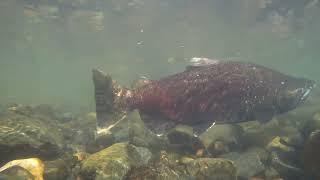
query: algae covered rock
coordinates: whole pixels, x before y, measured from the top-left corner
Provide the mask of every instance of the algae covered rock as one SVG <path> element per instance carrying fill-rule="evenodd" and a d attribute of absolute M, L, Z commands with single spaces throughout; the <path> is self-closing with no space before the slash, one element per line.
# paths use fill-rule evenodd
<path fill-rule="evenodd" d="M 248 179 L 265 171 L 266 167 L 265 162 L 268 160 L 269 156 L 267 152 L 264 149 L 256 147 L 253 147 L 242 153 L 240 153 L 234 152 L 223 155 L 222 158 L 225 158 L 233 161 L 237 169 L 237 176 L 240 178 L 244 179 Z"/>
<path fill-rule="evenodd" d="M 195 179 L 200 180 L 207 180 L 205 179 L 218 180 L 222 179 L 225 180 L 235 180 L 237 179 L 236 174 L 236 169 L 234 165 L 231 161 L 225 159 L 213 158 L 200 158 L 195 160 L 191 161 L 186 164 L 187 171 L 190 175 L 192 177 Z"/>
<path fill-rule="evenodd" d="M 278 121 L 274 118 L 273 120 L 265 124 L 261 124 L 261 123 L 255 121 L 242 123 L 241 124 L 244 130 L 243 137 L 243 142 L 245 146 L 264 146 L 268 143 L 269 143 L 271 139 L 275 136 L 276 136 L 281 132 L 283 127 L 280 126 Z"/>
<path fill-rule="evenodd" d="M 57 118 L 56 117 L 55 109 L 51 106 L 47 104 L 41 104 L 39 105 L 38 105 L 32 108 L 33 113 L 49 117 L 53 118 Z"/>
<path fill-rule="evenodd" d="M 96 123 L 95 119 L 87 116 L 79 116 L 79 117 L 61 124 L 65 130 L 62 132 L 64 136 L 64 140 L 68 143 L 68 147 L 75 149 L 73 146 L 78 145 L 85 147 L 91 146 L 91 143 L 94 142 L 96 127 Z"/>
<path fill-rule="evenodd" d="M 289 146 L 281 140 L 281 137 L 277 136 L 276 137 L 272 139 L 272 140 L 266 147 L 266 149 L 270 151 L 275 150 L 279 150 L 285 152 L 292 152 L 294 151 L 293 147 Z"/>
<path fill-rule="evenodd" d="M 282 177 L 286 177 L 287 179 L 291 179 L 294 177 L 298 177 L 302 175 L 303 171 L 300 166 L 299 168 L 300 161 L 300 157 L 299 155 L 301 147 L 300 147 L 302 143 L 300 137 L 300 136 L 291 135 L 289 136 L 285 136 L 281 137 L 277 136 L 266 146 L 266 148 L 270 153 L 271 151 L 271 164 L 273 168 L 277 170 Z"/>
<path fill-rule="evenodd" d="M 192 127 L 184 125 L 179 125 L 177 126 L 168 132 L 167 136 L 170 144 L 173 145 L 174 145 L 175 150 L 180 152 L 181 153 L 191 153 L 195 154 L 198 150 L 203 149 L 204 149 L 204 146 L 199 137 L 194 136 L 193 130 Z"/>
<path fill-rule="evenodd" d="M 228 153 L 230 150 L 228 144 L 225 144 L 227 143 L 221 140 L 217 140 L 217 141 L 211 143 L 207 149 L 209 153 L 210 152 L 211 155 L 215 156 Z"/>
<path fill-rule="evenodd" d="M 13 167 L 5 171 L 0 173 L 0 179 L 3 180 L 29 180 L 33 179 L 33 176 L 26 170 L 20 167 L 16 166 L 14 167 Z"/>
<path fill-rule="evenodd" d="M 78 159 L 72 156 L 68 155 L 69 156 L 64 156 L 59 158 L 52 161 L 45 161 L 44 164 L 45 169 L 44 170 L 44 179 L 47 180 L 48 180 L 67 179 L 72 176 L 72 170 L 73 168 L 76 164 L 78 160 Z"/>
<path fill-rule="evenodd" d="M 274 118 L 273 120 L 265 124 L 262 124 L 258 122 L 252 122 L 240 123 L 244 130 L 243 138 L 243 142 L 246 147 L 252 146 L 258 146 L 263 147 L 269 144 L 275 137 L 279 136 L 280 138 L 274 140 L 278 140 L 285 141 L 289 144 L 293 146 L 301 146 L 303 143 L 303 135 L 300 130 L 299 128 L 299 124 L 296 124 L 295 121 L 291 121 L 287 119 L 280 119 Z"/>
<path fill-rule="evenodd" d="M 28 157 L 38 157 L 45 160 L 50 159 L 56 158 L 61 153 L 64 146 L 63 138 L 61 134 L 61 130 L 55 122 L 51 122 L 41 118 L 35 117 L 31 115 L 27 114 L 23 114 L 9 111 L 4 115 L 0 117 L 0 163 L 6 162 L 13 159 L 18 159 Z"/>
<path fill-rule="evenodd" d="M 160 151 L 157 161 L 151 166 L 148 167 L 148 172 L 154 176 L 156 180 L 160 180 L 164 179 L 165 180 L 176 179 L 180 179 L 185 180 L 183 179 L 188 179 L 189 176 L 186 169 L 184 161 L 185 162 L 187 161 L 183 160 L 185 158 L 193 160 L 192 158 L 182 157 L 179 154 L 175 153 L 169 153 L 166 151 Z M 139 177 L 145 177 L 146 176 L 142 175 L 141 173 Z"/>
<path fill-rule="evenodd" d="M 281 140 L 286 144 L 289 146 L 296 147 L 302 147 L 304 143 L 304 139 L 305 140 L 301 134 L 302 133 L 297 133 L 295 134 L 291 134 L 287 136 L 282 137 Z"/>
<path fill-rule="evenodd" d="M 23 176 L 19 176 L 19 171 L 16 171 L 16 173 L 13 177 L 7 178 L 10 179 L 21 179 L 27 178 L 25 179 L 43 180 L 44 164 L 40 159 L 36 158 L 30 158 L 26 159 L 21 159 L 13 160 L 0 167 L 0 173 L 5 172 L 12 169 L 14 170 L 18 170 L 17 167 L 22 169 L 27 172 L 28 172 L 28 174 L 32 176 L 28 178 L 24 174 L 26 173 L 23 173 Z"/>
<path fill-rule="evenodd" d="M 137 167 L 142 166 L 147 164 L 151 157 L 151 153 L 148 149 L 140 147 L 135 146 L 127 143 L 118 143 L 89 156 L 88 158 L 81 162 L 81 166 L 80 175 L 85 179 L 113 179 L 111 180 L 123 179 L 131 169 Z"/>
<path fill-rule="evenodd" d="M 239 149 L 242 145 L 243 130 L 241 126 L 233 124 L 218 124 L 220 125 L 215 125 L 207 131 L 203 133 L 200 137 L 200 138 L 210 153 L 215 154 L 219 153 L 217 154 L 228 152 L 230 148 L 231 149 L 236 150 L 234 149 Z"/>
<path fill-rule="evenodd" d="M 165 151 L 161 151 L 159 155 L 159 160 L 148 166 L 144 166 L 134 169 L 130 172 L 126 178 L 126 180 L 172 180 L 176 179 L 183 180 L 189 180 L 193 179 L 198 180 L 208 180 L 206 179 L 215 180 L 236 180 L 236 171 L 235 167 L 231 161 L 225 159 L 213 158 L 203 158 L 195 159 L 190 157 L 182 156 L 178 154 L 174 153 L 168 153 Z"/>
<path fill-rule="evenodd" d="M 165 138 L 164 137 L 160 137 L 150 131 L 146 126 L 142 118 L 149 118 L 145 116 L 141 116 L 138 110 L 133 110 L 135 111 L 130 112 L 123 123 L 119 124 L 119 127 L 123 129 L 120 132 L 115 126 L 114 131 L 114 135 L 116 142 L 126 141 L 130 141 L 130 143 L 136 146 L 146 147 L 152 150 L 156 149 L 160 149 L 166 146 L 167 143 Z"/>

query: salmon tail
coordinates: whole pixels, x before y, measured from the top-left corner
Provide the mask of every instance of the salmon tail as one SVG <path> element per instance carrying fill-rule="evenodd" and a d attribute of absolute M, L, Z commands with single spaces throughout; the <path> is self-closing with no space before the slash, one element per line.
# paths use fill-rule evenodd
<path fill-rule="evenodd" d="M 127 109 L 125 106 L 127 105 L 127 100 L 131 92 L 128 90 L 119 86 L 115 81 L 113 81 L 110 75 L 106 74 L 102 71 L 97 69 L 92 69 L 93 77 L 94 88 L 95 98 L 96 109 L 97 125 L 97 131 L 108 131 L 118 123 L 126 113 Z"/>
<path fill-rule="evenodd" d="M 101 71 L 97 69 L 93 69 L 93 77 L 94 87 L 95 99 L 96 109 L 97 123 L 98 127 L 102 127 L 106 125 L 106 122 L 113 111 L 114 107 L 114 91 L 112 83 L 112 77 L 108 75 Z"/>

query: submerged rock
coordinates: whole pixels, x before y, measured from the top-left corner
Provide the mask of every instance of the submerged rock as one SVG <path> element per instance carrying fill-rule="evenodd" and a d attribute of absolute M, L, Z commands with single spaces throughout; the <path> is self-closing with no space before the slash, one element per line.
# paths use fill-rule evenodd
<path fill-rule="evenodd" d="M 50 180 L 67 179 L 70 177 L 72 177 L 72 170 L 77 162 L 78 160 L 69 155 L 68 156 L 64 156 L 59 158 L 52 161 L 46 161 L 44 162 L 45 166 L 44 173 L 44 179 L 46 180 Z"/>
<path fill-rule="evenodd" d="M 231 161 L 225 159 L 213 158 L 200 158 L 195 160 L 191 161 L 186 164 L 186 168 L 189 175 L 195 179 L 200 180 L 208 180 L 206 179 L 215 180 L 221 180 L 219 179 L 228 180 L 237 180 L 236 169 L 234 165 Z"/>
<path fill-rule="evenodd" d="M 211 155 L 215 156 L 227 153 L 231 150 L 230 149 L 228 145 L 225 141 L 221 140 L 218 140 L 210 144 L 208 148 L 207 148 Z"/>
<path fill-rule="evenodd" d="M 69 147 L 74 150 L 79 150 L 77 146 L 82 146 L 82 149 L 89 148 L 87 147 L 93 148 L 92 145 L 95 139 L 96 123 L 96 121 L 85 116 L 83 117 L 81 116 L 69 121 L 62 124 L 64 131 L 62 132 L 64 136 L 64 139 Z"/>
<path fill-rule="evenodd" d="M 0 179 L 3 180 L 31 180 L 31 179 L 33 180 L 34 178 L 28 171 L 20 167 L 16 166 L 13 167 L 7 170 L 0 173 Z"/>
<path fill-rule="evenodd" d="M 305 122 L 305 124 L 303 128 L 304 131 L 307 136 L 312 132 L 316 131 L 316 130 L 320 129 L 320 112 L 316 112 L 310 120 Z"/>
<path fill-rule="evenodd" d="M 146 147 L 152 150 L 155 150 L 162 149 L 167 146 L 167 140 L 166 138 L 162 136 L 158 136 L 150 131 L 145 125 L 143 120 L 141 119 L 144 118 L 148 118 L 146 117 L 141 117 L 140 114 L 138 110 L 134 110 L 133 112 L 129 113 L 127 119 L 127 123 L 124 123 L 122 127 L 124 128 L 122 129 L 127 129 L 128 131 L 127 138 L 122 140 L 128 140 L 133 144 L 137 146 Z M 115 133 L 116 138 L 118 136 L 119 138 L 119 134 Z M 127 132 L 127 131 L 124 131 L 124 135 Z"/>
<path fill-rule="evenodd" d="M 282 141 L 281 138 L 282 137 L 277 136 L 276 137 L 272 139 L 272 140 L 266 147 L 266 149 L 270 151 L 275 150 L 279 150 L 285 152 L 293 152 L 294 150 L 294 148 L 290 146 L 289 146 Z"/>
<path fill-rule="evenodd" d="M 310 135 L 303 149 L 303 162 L 305 170 L 309 173 L 313 175 L 315 179 L 319 179 L 320 177 L 320 158 L 319 154 L 320 150 L 320 130 L 317 130 L 310 134 Z"/>
<path fill-rule="evenodd" d="M 286 177 L 286 179 L 291 179 L 294 177 L 299 177 L 303 174 L 303 170 L 298 166 L 301 166 L 299 154 L 302 144 L 303 140 L 301 140 L 302 136 L 301 138 L 299 134 L 290 134 L 292 135 L 282 137 L 276 136 L 266 147 L 266 148 L 271 154 L 271 164 L 273 168 L 277 170 L 279 174 L 281 174 L 282 177 Z"/>
<path fill-rule="evenodd" d="M 111 180 L 123 179 L 131 169 L 146 165 L 151 158 L 151 153 L 148 149 L 131 145 L 127 143 L 118 143 L 89 156 L 88 158 L 81 162 L 81 166 L 80 175 L 85 179 L 113 179 Z"/>
<path fill-rule="evenodd" d="M 57 120 L 58 119 L 62 122 L 66 122 L 74 120 L 76 118 L 74 114 L 70 112 L 66 112 L 56 115 L 57 116 Z"/>
<path fill-rule="evenodd" d="M 289 162 L 285 161 L 282 159 L 281 158 L 280 153 L 276 151 L 272 151 L 274 152 L 271 152 L 271 164 L 274 169 L 276 169 L 279 174 L 286 179 L 299 179 L 303 177 L 304 177 L 304 173 L 302 169 L 298 167 L 296 167 L 296 165 Z"/>
<path fill-rule="evenodd" d="M 33 113 L 41 115 L 55 119 L 56 118 L 56 114 L 54 108 L 51 106 L 47 104 L 41 104 L 39 105 L 38 105 L 32 108 Z"/>
<path fill-rule="evenodd" d="M 176 179 L 183 180 L 187 180 L 191 179 L 187 177 L 190 177 L 184 172 L 186 171 L 180 171 L 164 164 L 161 163 L 154 166 L 145 166 L 137 168 L 132 170 L 125 179 L 126 180 L 171 180 Z"/>
<path fill-rule="evenodd" d="M 0 163 L 6 162 L 13 159 L 18 159 L 28 157 L 38 157 L 42 159 L 47 160 L 55 158 L 64 151 L 61 150 L 64 148 L 64 142 L 63 137 L 61 133 L 61 129 L 55 122 L 49 121 L 46 119 L 35 117 L 29 114 L 27 110 L 25 111 L 20 111 L 24 113 L 13 111 L 9 111 L 4 115 L 0 117 Z"/>
<path fill-rule="evenodd" d="M 277 173 L 277 170 L 271 167 L 270 167 L 266 169 L 264 173 L 264 175 L 266 180 L 274 180 L 278 179 L 280 180 L 280 175 L 278 171 Z"/>
<path fill-rule="evenodd" d="M 187 179 L 188 175 L 186 171 L 185 166 L 180 163 L 181 161 L 181 157 L 179 154 L 173 153 L 169 153 L 165 151 L 161 151 L 158 156 L 159 158 L 155 163 L 148 167 L 148 172 L 154 176 L 156 180 L 160 180 L 165 179 L 163 180 L 178 179 L 183 179 L 181 180 Z M 138 179 L 141 178 L 143 179 L 145 176 L 141 174 L 140 174 Z M 133 174 L 137 173 L 136 170 Z"/>
<path fill-rule="evenodd" d="M 243 130 L 241 126 L 233 124 L 224 124 L 222 125 L 218 124 L 220 125 L 215 125 L 207 131 L 203 133 L 200 137 L 205 146 L 212 155 L 218 155 L 229 152 L 230 149 L 234 150 L 239 149 L 242 145 Z"/>
<path fill-rule="evenodd" d="M 17 114 L 28 116 L 29 116 L 29 117 L 34 115 L 33 109 L 32 106 L 27 106 L 29 105 L 25 106 L 20 104 L 13 104 L 9 105 L 7 109 L 9 112 L 13 112 Z"/>
<path fill-rule="evenodd" d="M 304 139 L 301 134 L 302 133 L 298 133 L 294 134 L 291 134 L 287 136 L 281 137 L 282 142 L 285 144 L 287 144 L 287 145 L 295 148 L 302 147 L 304 143 Z"/>
<path fill-rule="evenodd" d="M 269 143 L 271 139 L 275 136 L 279 135 L 283 127 L 279 127 L 279 122 L 275 119 L 265 124 L 263 124 L 254 121 L 252 122 L 241 123 L 242 128 L 243 126 L 244 131 L 243 138 L 243 142 L 246 147 L 254 146 L 258 146 L 263 147 L 268 143 Z"/>
<path fill-rule="evenodd" d="M 30 158 L 28 159 L 23 159 L 13 160 L 7 163 L 3 166 L 0 169 L 0 173 L 9 169 L 11 169 L 17 167 L 21 168 L 28 172 L 31 176 L 30 178 L 31 178 L 35 180 L 43 180 L 44 166 L 44 164 L 40 159 L 36 158 Z M 22 177 L 15 175 L 17 176 L 10 178 L 13 179 L 18 179 L 23 178 L 28 176 L 22 176 Z M 25 178 L 28 179 L 30 179 L 29 178 Z"/>
<path fill-rule="evenodd" d="M 153 149 L 158 149 L 162 147 L 166 146 L 167 143 L 165 138 L 159 137 L 152 133 L 147 129 L 146 129 L 138 111 L 135 110 L 122 117 L 122 119 L 118 117 L 119 118 L 113 126 L 105 133 L 99 134 L 96 138 L 96 142 L 100 150 L 101 149 L 107 147 L 114 143 L 117 143 L 130 141 L 131 144 L 138 146 L 147 147 Z"/>
<path fill-rule="evenodd" d="M 222 158 L 225 158 L 233 161 L 235 166 L 237 170 L 237 176 L 241 179 L 250 179 L 250 178 L 263 172 L 267 169 L 266 168 L 265 162 L 269 159 L 268 154 L 264 149 L 260 148 L 250 148 L 250 149 L 242 153 L 240 153 L 234 152 L 223 155 Z"/>
<path fill-rule="evenodd" d="M 225 159 L 213 158 L 202 158 L 196 159 L 189 157 L 182 157 L 178 154 L 172 153 L 168 153 L 164 151 L 161 151 L 159 157 L 159 161 L 153 163 L 152 165 L 140 167 L 131 171 L 126 178 L 126 180 L 150 180 L 148 179 L 157 180 L 171 180 L 175 179 L 184 180 L 189 180 L 193 179 L 198 180 L 208 180 L 206 179 L 215 180 L 236 180 L 236 170 L 234 164 L 230 161 Z"/>
<path fill-rule="evenodd" d="M 179 125 L 177 126 L 168 132 L 167 136 L 170 144 L 174 149 L 176 151 L 180 153 L 189 153 L 196 154 L 198 150 L 204 149 L 205 148 L 203 144 L 199 138 L 195 136 L 194 135 L 192 127 L 184 125 Z"/>

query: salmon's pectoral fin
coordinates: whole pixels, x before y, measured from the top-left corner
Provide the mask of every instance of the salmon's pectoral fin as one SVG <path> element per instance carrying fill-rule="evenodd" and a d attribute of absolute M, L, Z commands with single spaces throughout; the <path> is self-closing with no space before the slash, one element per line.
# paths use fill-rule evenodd
<path fill-rule="evenodd" d="M 215 125 L 215 122 L 205 122 L 207 123 L 203 123 L 191 126 L 193 127 L 193 131 L 195 136 L 199 136 L 203 133 L 207 131 Z"/>

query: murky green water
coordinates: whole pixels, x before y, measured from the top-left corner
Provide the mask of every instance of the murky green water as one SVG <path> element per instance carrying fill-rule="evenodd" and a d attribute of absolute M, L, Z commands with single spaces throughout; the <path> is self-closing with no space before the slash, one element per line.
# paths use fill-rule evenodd
<path fill-rule="evenodd" d="M 263 65 L 287 74 L 310 79 L 320 82 L 320 2 L 315 0 L 175 0 L 0 0 L 0 104 L 4 107 L 12 103 L 29 105 L 48 104 L 54 106 L 69 107 L 85 112 L 94 111 L 95 107 L 91 69 L 97 67 L 111 74 L 113 78 L 123 85 L 129 87 L 141 76 L 155 79 L 184 70 L 190 58 L 195 57 L 204 57 L 228 60 L 251 62 Z M 316 89 L 309 100 L 301 110 L 290 114 L 282 119 L 297 119 L 301 118 L 312 119 L 318 123 L 319 119 L 314 113 L 319 110 L 320 92 Z M 303 144 L 307 141 L 309 135 L 303 129 L 314 125 L 295 126 L 304 137 Z M 276 124 L 277 133 L 271 133 L 267 130 L 272 137 L 281 136 L 280 130 L 289 124 Z M 299 168 L 304 169 L 300 161 L 290 157 L 285 157 L 293 160 Z M 258 146 L 259 139 L 250 140 L 246 144 Z M 67 125 L 63 124 L 64 128 L 78 127 L 73 124 Z M 245 131 L 249 129 L 256 126 L 244 126 Z M 69 115 L 63 114 L 62 119 L 68 119 Z M 319 163 L 313 166 L 309 164 L 312 168 L 319 167 Z M 292 135 L 296 132 L 288 130 Z M 299 147 L 300 154 L 303 148 Z M 263 142 L 264 147 L 268 142 Z"/>
<path fill-rule="evenodd" d="M 0 5 L 1 11 L 0 49 L 1 55 L 0 79 L 1 85 L 0 98 L 2 102 L 49 103 L 66 103 L 75 105 L 92 106 L 92 88 L 90 78 L 91 67 L 101 67 L 123 83 L 128 84 L 141 75 L 155 78 L 169 74 L 183 69 L 186 63 L 179 60 L 196 56 L 201 56 L 214 58 L 235 59 L 263 64 L 287 73 L 319 80 L 318 68 L 319 46 L 320 13 L 318 5 L 295 6 L 286 1 L 278 7 L 271 9 L 271 5 L 266 4 L 266 9 L 262 2 L 246 0 L 225 2 L 217 0 L 213 1 L 191 1 L 185 0 L 167 1 L 163 0 L 141 1 L 106 1 L 98 0 L 92 2 L 72 0 L 58 1 L 13 1 L 3 0 Z M 168 63 L 168 58 L 175 58 L 179 61 L 175 63 Z M 277 12 L 281 8 L 289 8 L 284 12 Z M 301 12 L 295 18 L 292 12 Z"/>

